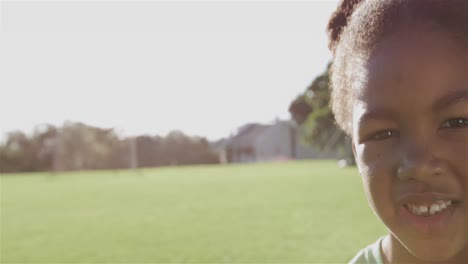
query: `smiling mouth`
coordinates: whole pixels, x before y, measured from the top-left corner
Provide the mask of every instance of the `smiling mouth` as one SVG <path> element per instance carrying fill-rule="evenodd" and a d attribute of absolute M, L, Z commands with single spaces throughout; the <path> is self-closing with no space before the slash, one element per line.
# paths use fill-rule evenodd
<path fill-rule="evenodd" d="M 452 207 L 455 206 L 456 202 L 451 200 L 438 200 L 434 202 L 429 204 L 418 204 L 408 203 L 404 205 L 410 212 L 418 216 L 429 216 L 448 210 Z"/>
<path fill-rule="evenodd" d="M 450 227 L 452 219 L 459 206 L 460 202 L 456 200 L 443 199 L 439 199 L 432 202 L 416 201 L 409 201 L 401 205 L 400 210 L 400 215 L 402 219 L 416 230 L 424 234 L 440 234 L 445 233 L 445 230 Z"/>

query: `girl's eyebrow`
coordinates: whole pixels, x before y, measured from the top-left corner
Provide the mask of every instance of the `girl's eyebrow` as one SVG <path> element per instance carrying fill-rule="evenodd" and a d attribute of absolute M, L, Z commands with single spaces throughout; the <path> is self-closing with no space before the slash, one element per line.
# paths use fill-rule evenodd
<path fill-rule="evenodd" d="M 435 112 L 442 110 L 442 109 L 454 104 L 467 100 L 468 102 L 468 89 L 462 89 L 460 90 L 456 90 L 442 97 L 433 103 L 432 110 Z"/>
<path fill-rule="evenodd" d="M 377 108 L 379 109 L 375 109 L 368 111 L 365 112 L 360 119 L 360 123 L 365 123 L 372 120 L 392 120 L 395 118 L 395 114 L 392 110 L 385 108 Z"/>

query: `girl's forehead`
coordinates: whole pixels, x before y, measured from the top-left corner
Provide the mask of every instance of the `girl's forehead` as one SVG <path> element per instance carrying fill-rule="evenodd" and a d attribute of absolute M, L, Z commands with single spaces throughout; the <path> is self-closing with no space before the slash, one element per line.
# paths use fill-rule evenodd
<path fill-rule="evenodd" d="M 398 92 L 398 89 L 403 89 L 403 92 L 409 89 L 419 89 L 419 92 L 424 93 L 428 92 L 426 88 L 434 86 L 444 87 L 448 85 L 455 86 L 465 84 L 468 77 L 468 48 L 455 41 L 446 34 L 435 32 L 428 32 L 424 33 L 407 30 L 390 36 L 382 41 L 369 58 L 361 73 L 356 73 L 355 91 L 357 100 L 385 92 L 385 87 L 390 87 L 387 92 L 391 93 Z"/>

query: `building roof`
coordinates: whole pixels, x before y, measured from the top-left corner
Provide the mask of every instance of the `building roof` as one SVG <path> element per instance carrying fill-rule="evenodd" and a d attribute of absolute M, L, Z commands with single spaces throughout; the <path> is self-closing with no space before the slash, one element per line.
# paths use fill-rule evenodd
<path fill-rule="evenodd" d="M 227 145 L 231 147 L 232 148 L 243 148 L 252 146 L 257 138 L 265 131 L 270 127 L 272 126 L 270 125 L 266 125 L 254 123 L 252 124 L 247 124 L 240 128 L 237 134 L 229 139 L 228 140 Z"/>

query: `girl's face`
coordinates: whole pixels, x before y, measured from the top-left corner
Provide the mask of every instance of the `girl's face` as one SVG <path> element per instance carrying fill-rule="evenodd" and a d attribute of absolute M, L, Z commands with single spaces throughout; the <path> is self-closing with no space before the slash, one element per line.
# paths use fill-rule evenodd
<path fill-rule="evenodd" d="M 410 258 L 435 261 L 464 260 L 468 257 L 468 48 L 442 33 L 407 30 L 385 38 L 364 68 L 356 96 L 353 111 L 353 147 L 368 199 L 372 208 L 391 231 L 392 255 L 399 249 Z"/>

